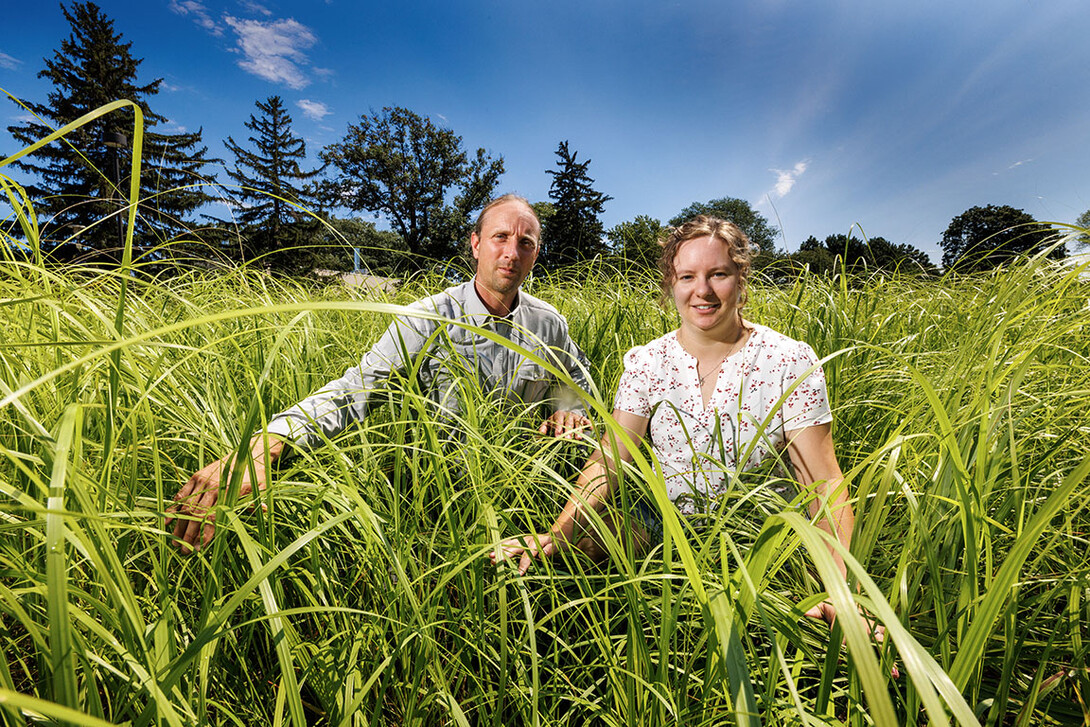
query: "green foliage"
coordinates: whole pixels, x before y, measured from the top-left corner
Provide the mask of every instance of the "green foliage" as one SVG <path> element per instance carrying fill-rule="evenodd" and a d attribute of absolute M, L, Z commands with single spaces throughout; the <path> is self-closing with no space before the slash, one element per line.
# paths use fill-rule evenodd
<path fill-rule="evenodd" d="M 94 2 L 80 2 L 60 7 L 72 31 L 37 75 L 54 84 L 46 103 L 18 103 L 35 115 L 36 119 L 7 127 L 17 142 L 29 145 L 67 123 L 117 99 L 130 99 L 142 107 L 147 125 L 141 186 L 146 196 L 140 207 L 137 243 L 148 247 L 183 229 L 185 217 L 211 199 L 203 190 L 204 166 L 215 160 L 206 157 L 207 148 L 201 145 L 201 133 L 165 134 L 153 129 L 167 119 L 151 111 L 147 99 L 158 93 L 162 78 L 140 86 L 136 76 L 141 60 L 132 56 L 131 47 L 114 28 L 114 24 Z M 124 217 L 124 189 L 128 188 L 133 116 L 125 109 L 76 129 L 61 142 L 44 147 L 16 165 L 39 180 L 27 187 L 30 196 L 38 202 L 41 212 L 54 216 L 52 228 L 43 232 L 44 248 L 55 249 L 56 258 L 120 262 L 119 224 L 102 220 L 111 214 Z"/>
<path fill-rule="evenodd" d="M 847 562 L 855 588 L 837 579 L 824 532 L 804 518 L 805 496 L 789 505 L 769 490 L 786 475 L 774 468 L 738 476 L 701 530 L 676 515 L 646 450 L 624 474 L 613 514 L 623 522 L 637 497 L 662 510 L 666 539 L 647 556 L 635 557 L 624 527 L 602 566 L 570 553 L 521 577 L 483 558 L 502 537 L 547 526 L 572 491 L 572 475 L 595 444 L 539 438 L 534 417 L 506 410 L 470 377 L 459 383 L 460 417 L 443 417 L 411 380 L 359 429 L 286 463 L 256 500 L 223 501 L 215 511 L 218 535 L 209 549 L 184 558 L 169 544 L 162 522 L 170 497 L 195 469 L 249 438 L 270 416 L 355 363 L 403 304 L 444 286 L 439 278 L 411 278 L 391 297 L 331 286 L 323 290 L 248 268 L 161 278 L 76 266 L 59 271 L 39 263 L 36 214 L 23 189 L 0 177 L 30 255 L 4 237 L 0 293 L 0 723 L 167 724 L 925 725 L 1080 724 L 1090 720 L 1086 628 L 1090 615 L 1085 534 L 1090 526 L 1088 295 L 1084 272 L 1032 258 L 989 274 L 930 279 L 893 274 L 861 278 L 857 286 L 807 273 L 782 288 L 752 281 L 747 316 L 812 345 L 821 356 L 835 413 L 834 437 L 857 515 Z M 626 350 L 675 328 L 676 316 L 655 306 L 655 279 L 616 275 L 595 260 L 579 279 L 536 277 L 530 292 L 558 305 L 590 359 L 598 388 L 585 399 L 608 443 L 621 435 L 607 416 Z M 827 597 L 839 606 L 837 627 L 806 622 L 800 610 Z M 875 650 L 853 601 L 887 625 L 888 646 Z"/>
<path fill-rule="evenodd" d="M 1090 246 L 1090 209 L 1078 216 L 1076 222 L 1076 226 L 1081 228 L 1081 233 L 1077 236 L 1076 240 L 1079 245 L 1086 246 Z"/>
<path fill-rule="evenodd" d="M 732 222 L 744 231 L 759 251 L 754 264 L 763 268 L 764 262 L 760 258 L 772 259 L 776 253 L 775 243 L 777 234 L 764 216 L 752 209 L 749 203 L 744 200 L 730 197 L 726 197 L 711 200 L 707 203 L 695 202 L 684 209 L 668 222 L 668 226 L 677 226 L 698 215 L 712 216 Z"/>
<path fill-rule="evenodd" d="M 555 270 L 566 265 L 593 258 L 607 251 L 600 219 L 605 203 L 613 198 L 593 189 L 594 180 L 587 173 L 591 160 L 578 161 L 578 152 L 571 152 L 565 139 L 557 147 L 557 169 L 545 170 L 553 179 L 548 196 L 553 200 L 553 210 L 547 222 L 543 221 L 542 248 L 537 264 L 548 270 Z"/>
<path fill-rule="evenodd" d="M 988 205 L 984 207 L 973 207 L 954 218 L 944 234 L 941 243 L 943 251 L 942 263 L 945 268 L 965 272 L 987 270 L 1009 262 L 1021 255 L 1041 252 L 1058 238 L 1049 226 L 1038 222 L 1030 215 L 1021 210 L 1005 205 Z M 1049 257 L 1062 258 L 1065 254 L 1064 245 L 1059 245 L 1049 253 Z"/>
<path fill-rule="evenodd" d="M 386 107 L 381 112 L 362 116 L 358 124 L 350 124 L 343 141 L 327 146 L 320 156 L 335 171 L 332 181 L 324 187 L 326 200 L 331 206 L 382 214 L 405 243 L 414 265 L 423 267 L 430 261 L 451 258 L 467 240 L 472 223 L 472 214 L 489 200 L 504 169 L 502 157 L 494 160 L 481 148 L 471 159 L 462 148 L 462 138 L 450 130 L 439 128 L 429 119 L 402 107 Z"/>
<path fill-rule="evenodd" d="M 908 244 L 895 244 L 882 237 L 876 237 L 860 240 L 854 236 L 838 234 L 827 236 L 823 242 L 812 236 L 802 243 L 797 253 L 784 256 L 775 266 L 777 271 L 788 271 L 808 268 L 811 272 L 829 276 L 844 272 L 855 275 L 865 275 L 877 272 L 900 272 L 906 274 L 938 274 L 937 269 L 924 252 Z"/>
<path fill-rule="evenodd" d="M 235 215 L 244 227 L 244 260 L 271 253 L 274 267 L 280 267 L 288 261 L 275 254 L 280 248 L 298 246 L 305 242 L 307 232 L 312 237 L 316 235 L 318 226 L 300 208 L 313 200 L 302 185 L 320 173 L 320 169 L 304 171 L 299 163 L 307 158 L 305 141 L 292 132 L 292 120 L 279 96 L 271 96 L 265 101 L 256 101 L 261 118 L 251 115 L 245 126 L 254 133 L 248 140 L 253 149 L 244 148 L 229 136 L 224 144 L 235 156 L 235 166 L 227 173 L 240 187 L 231 191 L 237 210 Z"/>
<path fill-rule="evenodd" d="M 662 249 L 659 242 L 666 230 L 659 220 L 645 215 L 639 215 L 632 220 L 620 223 L 606 233 L 612 247 L 614 254 L 639 267 L 650 269 L 655 269 Z"/>
<path fill-rule="evenodd" d="M 336 270 L 350 270 L 355 267 L 354 251 L 358 251 L 360 267 L 374 274 L 391 274 L 404 266 L 402 259 L 406 251 L 405 245 L 396 233 L 378 230 L 372 222 L 356 218 L 340 218 L 332 217 L 328 219 L 329 227 L 323 227 L 322 246 L 331 258 L 327 263 L 317 263 L 313 266 Z"/>

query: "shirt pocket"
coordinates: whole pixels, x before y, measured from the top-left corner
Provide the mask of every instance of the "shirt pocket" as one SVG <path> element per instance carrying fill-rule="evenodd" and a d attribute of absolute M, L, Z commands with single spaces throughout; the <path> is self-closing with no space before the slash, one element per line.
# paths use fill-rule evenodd
<path fill-rule="evenodd" d="M 536 403 L 546 401 L 550 395 L 553 380 L 551 375 L 541 366 L 531 361 L 523 360 L 514 373 L 512 384 L 513 393 L 527 403 Z"/>

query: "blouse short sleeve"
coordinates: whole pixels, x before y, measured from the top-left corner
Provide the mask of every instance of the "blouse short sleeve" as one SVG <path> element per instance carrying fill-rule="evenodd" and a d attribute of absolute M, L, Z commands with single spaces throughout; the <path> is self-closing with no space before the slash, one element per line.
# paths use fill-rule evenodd
<path fill-rule="evenodd" d="M 649 417 L 652 409 L 652 403 L 650 399 L 651 374 L 650 367 L 652 363 L 648 354 L 646 346 L 638 346 L 629 350 L 624 357 L 624 370 L 621 376 L 614 402 L 614 409 L 624 411 L 644 417 Z"/>
<path fill-rule="evenodd" d="M 783 385 L 785 391 L 798 381 L 798 383 L 788 396 L 782 408 L 782 414 L 784 430 L 789 431 L 831 422 L 833 418 L 829 402 L 824 374 L 815 351 L 805 342 L 794 342 L 793 350 L 785 357 L 786 367 Z"/>

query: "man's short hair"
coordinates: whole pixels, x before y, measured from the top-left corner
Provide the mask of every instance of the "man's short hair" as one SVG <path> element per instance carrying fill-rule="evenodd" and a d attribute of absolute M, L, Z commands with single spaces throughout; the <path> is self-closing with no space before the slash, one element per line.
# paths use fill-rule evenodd
<path fill-rule="evenodd" d="M 474 234 L 480 235 L 483 225 L 483 221 L 487 213 L 495 207 L 505 203 L 514 201 L 519 202 L 526 206 L 527 208 L 538 222 L 540 228 L 540 221 L 536 212 L 526 198 L 516 194 L 508 193 L 494 199 L 484 206 L 477 218 L 472 230 Z"/>

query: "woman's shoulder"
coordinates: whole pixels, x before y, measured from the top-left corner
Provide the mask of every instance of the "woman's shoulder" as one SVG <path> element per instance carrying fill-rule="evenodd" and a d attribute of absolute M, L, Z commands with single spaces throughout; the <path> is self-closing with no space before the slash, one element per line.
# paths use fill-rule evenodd
<path fill-rule="evenodd" d="M 811 366 L 818 361 L 818 356 L 809 343 L 795 339 L 780 333 L 779 331 L 760 324 L 752 324 L 753 328 L 750 344 L 764 354 L 764 361 L 776 361 Z"/>
<path fill-rule="evenodd" d="M 645 344 L 635 346 L 628 350 L 624 356 L 625 366 L 629 368 L 644 365 L 665 359 L 669 354 L 676 341 L 676 331 L 672 331 Z"/>
<path fill-rule="evenodd" d="M 806 342 L 795 339 L 767 326 L 750 322 L 753 328 L 751 339 L 754 344 L 762 347 L 766 347 L 783 351 L 793 351 L 801 349 L 812 349 Z"/>

